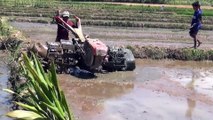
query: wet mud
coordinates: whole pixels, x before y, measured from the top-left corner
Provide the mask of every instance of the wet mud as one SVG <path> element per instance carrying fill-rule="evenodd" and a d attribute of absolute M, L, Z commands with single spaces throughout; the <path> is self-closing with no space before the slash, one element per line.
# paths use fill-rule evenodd
<path fill-rule="evenodd" d="M 191 119 L 196 120 L 201 120 L 210 119 L 213 112 L 213 83 L 211 80 L 213 72 L 212 62 L 190 62 L 162 60 L 161 61 L 151 60 L 137 60 L 137 68 L 132 72 L 118 72 L 106 74 L 98 74 L 98 79 L 88 80 L 83 80 L 67 75 L 60 75 L 59 77 L 62 89 L 63 89 L 68 99 L 69 103 L 72 107 L 76 116 L 80 120 L 100 120 L 98 119 L 107 120 L 153 120 L 157 119 L 164 120 L 174 120 L 178 119 L 185 120 Z"/>
<path fill-rule="evenodd" d="M 193 41 L 188 34 L 188 30 L 169 29 L 151 28 L 136 28 L 132 27 L 125 28 L 119 27 L 87 26 L 82 26 L 84 34 L 88 35 L 92 38 L 97 38 L 109 45 L 118 46 L 129 45 L 136 46 L 134 45 L 147 46 L 167 47 L 174 48 L 179 48 L 192 47 L 193 45 Z M 30 23 L 24 22 L 11 22 L 11 25 L 24 32 L 26 36 L 30 39 L 34 41 L 45 43 L 47 41 L 55 41 L 56 35 L 57 25 L 53 24 Z M 203 43 L 200 48 L 204 49 L 209 48 L 209 49 L 213 47 L 213 38 L 212 31 L 207 31 L 201 30 L 198 37 Z"/>
<path fill-rule="evenodd" d="M 77 78 L 70 75 L 66 75 L 62 74 L 58 75 L 60 81 L 60 85 L 65 94 L 72 109 L 77 119 L 82 120 L 157 120 L 208 120 L 212 118 L 213 110 L 213 83 L 211 79 L 213 75 L 212 61 L 204 61 L 200 62 L 190 61 L 155 60 L 154 60 L 146 60 L 136 60 L 136 68 L 134 71 L 122 72 L 115 72 L 104 74 L 97 74 L 97 79 L 90 79 L 86 80 Z M 173 47 L 187 47 L 192 45 L 192 40 L 188 37 L 188 32 L 184 31 L 176 33 L 170 30 L 158 29 L 146 29 L 140 30 L 131 28 L 127 29 L 98 27 L 84 27 L 85 34 L 89 34 L 93 38 L 98 38 L 109 45 L 125 45 L 129 44 L 142 45 L 144 44 L 149 45 L 159 45 Z M 29 23 L 17 23 L 15 22 L 11 24 L 24 32 L 33 41 L 42 42 L 55 41 L 56 25 L 52 25 Z M 202 44 L 203 48 L 212 46 L 212 44 L 206 44 L 212 42 L 212 38 L 211 31 L 207 31 L 201 34 L 201 38 L 209 42 Z M 141 39 L 145 37 L 147 39 Z"/>

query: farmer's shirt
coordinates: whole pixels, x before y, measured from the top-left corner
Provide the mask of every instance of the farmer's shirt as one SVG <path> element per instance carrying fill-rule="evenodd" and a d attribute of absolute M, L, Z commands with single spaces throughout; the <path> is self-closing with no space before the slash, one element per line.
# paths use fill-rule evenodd
<path fill-rule="evenodd" d="M 195 11 L 191 22 L 191 26 L 194 25 L 193 29 L 195 27 L 196 28 L 200 28 L 201 26 L 202 14 L 202 10 L 198 9 L 200 10 L 197 10 Z"/>
<path fill-rule="evenodd" d="M 62 24 L 63 23 L 57 18 L 60 16 L 55 16 L 55 19 L 58 24 L 59 22 L 58 26 L 57 35 L 58 40 L 59 39 L 62 39 L 69 40 L 69 30 L 67 29 L 65 28 L 67 27 L 61 26 Z M 66 20 L 68 21 L 65 21 L 68 25 L 74 28 L 78 27 L 70 20 Z M 60 26 L 59 24 L 61 24 Z"/>

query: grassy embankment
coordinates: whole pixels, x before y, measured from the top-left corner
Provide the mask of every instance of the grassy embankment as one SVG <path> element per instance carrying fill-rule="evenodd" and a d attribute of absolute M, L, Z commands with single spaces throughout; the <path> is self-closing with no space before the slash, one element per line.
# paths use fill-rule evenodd
<path fill-rule="evenodd" d="M 12 26 L 9 25 L 8 20 L 6 17 L 0 17 L 0 50 L 5 49 L 9 49 L 10 51 L 11 47 L 18 47 L 15 45 L 21 43 L 19 42 L 20 40 L 27 41 L 27 39 L 20 33 L 22 32 L 20 32 L 12 27 Z M 15 54 L 13 51 L 12 54 Z"/>
<path fill-rule="evenodd" d="M 41 64 L 35 56 L 33 60 L 29 58 L 25 55 L 21 55 L 23 42 L 26 42 L 25 38 L 21 34 L 20 32 L 11 27 L 8 23 L 6 18 L 0 18 L 0 27 L 1 49 L 4 50 L 7 55 L 8 60 L 7 61 L 8 67 L 10 71 L 10 76 L 9 81 L 11 85 L 10 90 L 4 90 L 13 94 L 13 99 L 14 103 L 13 109 L 22 109 L 20 110 L 16 110 L 8 113 L 7 116 L 18 119 L 29 120 L 37 119 L 42 120 L 50 119 L 55 120 L 72 120 L 75 118 L 70 111 L 63 92 L 59 87 L 55 69 L 53 64 L 51 70 L 46 73 L 41 66 Z"/>
<path fill-rule="evenodd" d="M 51 21 L 53 16 L 56 9 L 68 10 L 77 15 L 82 19 L 82 24 L 85 25 L 106 26 L 127 27 L 138 27 L 157 28 L 180 29 L 187 29 L 189 26 L 193 12 L 193 8 L 187 8 L 165 7 L 162 11 L 161 7 L 157 7 L 137 5 L 117 5 L 109 3 L 105 3 L 101 4 L 100 3 L 84 2 L 66 2 L 52 1 L 51 4 L 47 4 L 47 2 L 43 2 L 41 7 L 41 3 L 6 3 L 8 4 L 0 7 L 2 10 L 0 14 L 6 16 L 10 16 L 11 20 L 23 21 L 36 22 L 47 23 Z M 185 60 L 197 60 L 212 59 L 212 51 L 206 50 L 198 50 L 183 48 L 185 49 L 180 49 L 168 50 L 165 48 L 141 47 L 143 46 L 136 47 L 134 46 L 127 46 L 132 49 L 136 57 L 141 58 L 153 58 L 158 59 L 165 58 L 169 58 Z M 213 30 L 213 14 L 212 9 L 203 9 L 203 20 L 204 24 L 202 30 Z"/>
<path fill-rule="evenodd" d="M 125 0 L 125 2 L 136 3 L 145 3 L 160 4 L 165 4 L 180 5 L 188 5 L 193 4 L 191 3 L 198 0 Z M 203 5 L 213 5 L 213 1 L 211 0 L 199 0 L 202 4 Z M 123 0 L 99 0 L 98 1 L 102 1 L 115 2 L 123 2 Z M 96 1 L 98 0 L 91 0 L 89 1 Z M 77 1 L 82 1 L 80 0 L 74 0 Z M 70 0 L 66 0 L 68 1 Z"/>
<path fill-rule="evenodd" d="M 194 0 L 163 0 L 168 2 L 168 4 L 182 4 L 180 5 L 185 4 L 187 5 L 190 4 L 195 1 L 199 1 L 197 0 L 192 1 Z M 198 0 L 200 1 L 202 5 L 213 5 L 213 1 L 211 0 Z"/>

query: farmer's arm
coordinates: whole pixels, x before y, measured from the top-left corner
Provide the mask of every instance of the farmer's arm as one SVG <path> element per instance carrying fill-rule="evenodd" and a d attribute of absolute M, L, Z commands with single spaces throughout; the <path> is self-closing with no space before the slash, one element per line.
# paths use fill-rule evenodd
<path fill-rule="evenodd" d="M 62 23 L 62 19 L 60 15 L 60 10 L 56 10 L 55 15 L 53 18 L 54 22 L 62 24 L 60 23 Z"/>
<path fill-rule="evenodd" d="M 76 20 L 76 28 L 80 28 L 78 27 L 81 26 L 81 21 L 79 17 L 75 16 L 74 17 Z"/>
<path fill-rule="evenodd" d="M 199 14 L 198 17 L 199 22 L 202 23 L 203 23 L 202 18 L 202 14 Z"/>

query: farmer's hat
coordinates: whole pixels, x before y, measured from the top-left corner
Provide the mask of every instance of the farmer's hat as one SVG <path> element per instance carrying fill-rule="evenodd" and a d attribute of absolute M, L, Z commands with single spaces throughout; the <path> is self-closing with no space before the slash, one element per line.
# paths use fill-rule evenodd
<path fill-rule="evenodd" d="M 69 17 L 69 15 L 70 15 L 68 11 L 64 11 L 62 14 L 62 17 Z"/>
<path fill-rule="evenodd" d="M 199 1 L 197 1 L 193 3 L 192 2 L 192 6 L 199 7 L 200 5 Z"/>

